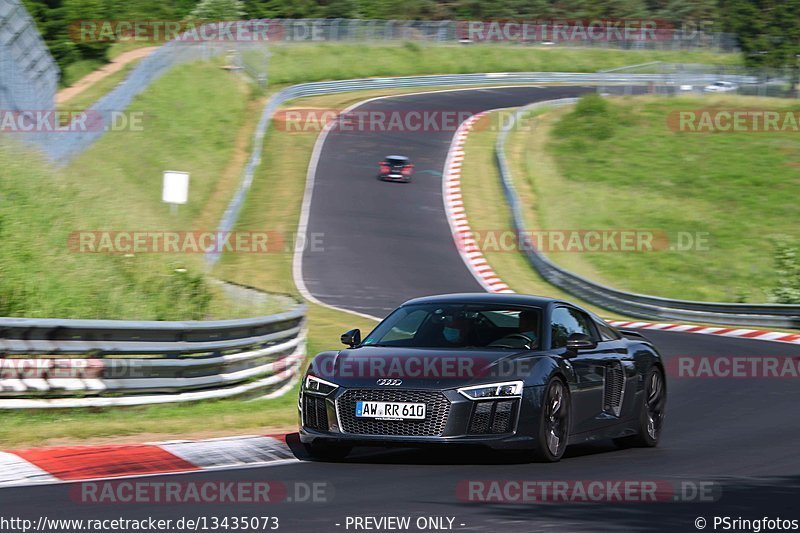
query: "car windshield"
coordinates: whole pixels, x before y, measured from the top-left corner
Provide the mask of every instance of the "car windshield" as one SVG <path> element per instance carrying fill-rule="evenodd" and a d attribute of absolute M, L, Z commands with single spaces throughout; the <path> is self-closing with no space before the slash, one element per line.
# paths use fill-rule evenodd
<path fill-rule="evenodd" d="M 380 324 L 364 340 L 361 346 L 387 346 L 431 348 L 479 348 L 534 349 L 539 346 L 542 310 L 535 308 L 494 305 L 462 304 L 456 305 L 422 304 L 405 306 L 396 310 Z"/>
<path fill-rule="evenodd" d="M 391 158 L 387 158 L 387 162 L 392 165 L 398 165 L 405 164 L 409 161 L 407 159 L 403 158 L 393 157 L 389 157 Z"/>

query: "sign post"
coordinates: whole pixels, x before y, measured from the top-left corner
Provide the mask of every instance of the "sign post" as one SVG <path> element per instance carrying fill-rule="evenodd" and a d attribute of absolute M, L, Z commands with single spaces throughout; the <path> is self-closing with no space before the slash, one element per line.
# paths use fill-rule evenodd
<path fill-rule="evenodd" d="M 164 171 L 163 178 L 162 201 L 170 204 L 170 210 L 172 215 L 176 215 L 178 205 L 188 203 L 189 173 L 177 171 Z"/>

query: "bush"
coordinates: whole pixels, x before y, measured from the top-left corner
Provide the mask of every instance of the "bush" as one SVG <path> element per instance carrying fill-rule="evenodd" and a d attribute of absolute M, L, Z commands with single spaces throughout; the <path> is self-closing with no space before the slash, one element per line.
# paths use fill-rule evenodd
<path fill-rule="evenodd" d="M 783 241 L 775 244 L 774 258 L 776 270 L 778 277 L 777 286 L 771 290 L 772 299 L 775 303 L 784 304 L 800 304 L 800 256 L 797 244 Z"/>
<path fill-rule="evenodd" d="M 620 120 L 619 114 L 605 98 L 595 94 L 591 94 L 582 97 L 571 112 L 565 115 L 554 128 L 553 133 L 556 137 L 571 139 L 578 142 L 585 140 L 606 140 L 612 138 Z"/>

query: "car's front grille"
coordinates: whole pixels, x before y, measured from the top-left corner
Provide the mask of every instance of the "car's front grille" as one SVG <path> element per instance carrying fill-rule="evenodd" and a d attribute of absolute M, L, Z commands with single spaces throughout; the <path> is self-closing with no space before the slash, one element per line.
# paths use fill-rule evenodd
<path fill-rule="evenodd" d="M 308 394 L 303 394 L 303 406 L 304 422 L 305 426 L 311 429 L 322 431 L 329 431 L 328 420 L 325 398 Z"/>
<path fill-rule="evenodd" d="M 517 400 L 501 400 L 479 401 L 474 402 L 473 412 L 470 421 L 468 432 L 470 434 L 495 434 L 508 433 L 513 430 Z"/>
<path fill-rule="evenodd" d="M 337 409 L 342 431 L 346 433 L 382 436 L 441 436 L 445 429 L 450 409 L 450 403 L 443 393 L 436 391 L 385 389 L 352 389 L 346 391 L 337 401 Z M 426 403 L 426 418 L 422 420 L 380 420 L 372 418 L 361 418 L 355 416 L 356 401 L 373 401 L 419 403 Z"/>

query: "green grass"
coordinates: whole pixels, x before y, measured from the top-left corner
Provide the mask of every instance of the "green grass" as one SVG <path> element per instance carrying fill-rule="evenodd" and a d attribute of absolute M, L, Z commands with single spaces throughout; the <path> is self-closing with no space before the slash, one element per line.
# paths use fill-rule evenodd
<path fill-rule="evenodd" d="M 201 319 L 210 316 L 226 316 L 232 309 L 215 289 L 203 280 L 202 254 L 162 255 L 158 254 L 120 255 L 75 253 L 67 246 L 71 233 L 84 230 L 151 231 L 214 228 L 230 196 L 231 186 L 222 195 L 215 190 L 227 172 L 238 178 L 239 170 L 228 171 L 238 133 L 248 121 L 248 88 L 238 77 L 222 74 L 215 63 L 197 63 L 176 68 L 135 99 L 127 112 L 143 112 L 142 131 L 110 132 L 64 169 L 51 168 L 42 160 L 6 143 L 0 149 L 0 316 L 132 319 Z M 168 169 L 191 172 L 190 201 L 173 217 L 161 200 L 162 171 Z"/>
<path fill-rule="evenodd" d="M 32 412 L 24 411 L 1 412 L 0 446 L 4 449 L 33 446 L 99 442 L 106 439 L 123 440 L 133 435 L 139 435 L 144 440 L 158 439 L 170 440 L 201 432 L 203 436 L 210 437 L 231 434 L 250 434 L 267 433 L 264 426 L 285 427 L 295 424 L 297 415 L 296 387 L 293 391 L 273 400 L 249 400 L 233 399 L 147 407 L 129 407 L 94 411 L 88 410 L 59 410 Z"/>
<path fill-rule="evenodd" d="M 119 41 L 113 43 L 109 48 L 106 55 L 110 60 L 113 60 L 122 54 L 136 49 L 154 46 L 158 46 L 158 43 L 135 41 Z"/>
<path fill-rule="evenodd" d="M 551 48 L 492 45 L 450 46 L 422 46 L 412 43 L 386 45 L 342 44 L 295 44 L 271 46 L 268 60 L 261 51 L 252 51 L 245 55 L 245 60 L 258 68 L 265 68 L 268 61 L 270 85 L 291 84 L 311 81 L 376 76 L 385 76 L 512 71 L 537 71 L 590 72 L 652 61 L 704 63 L 731 65 L 741 65 L 741 57 L 737 54 L 721 54 L 705 52 L 628 51 L 600 49 Z"/>
<path fill-rule="evenodd" d="M 59 84 L 62 87 L 67 87 L 94 71 L 103 66 L 106 62 L 96 59 L 84 59 L 68 64 L 61 73 Z"/>
<path fill-rule="evenodd" d="M 462 165 L 461 181 L 463 202 L 471 228 L 479 234 L 513 235 L 510 210 L 508 209 L 494 155 L 494 148 L 498 132 L 495 126 L 502 122 L 496 111 L 481 119 L 470 133 L 464 146 L 465 156 Z M 548 283 L 533 269 L 524 254 L 515 250 L 502 249 L 489 245 L 481 248 L 484 256 L 500 278 L 516 292 L 565 299 L 580 303 L 606 317 L 618 316 L 581 301 Z M 519 171 L 517 163 L 522 155 L 523 146 L 510 146 L 509 159 L 514 174 Z M 532 191 L 527 183 L 519 183 L 517 191 L 524 203 L 533 201 Z"/>
<path fill-rule="evenodd" d="M 674 245 L 680 232 L 708 234 L 708 249 L 625 253 L 549 253 L 552 260 L 577 273 L 624 290 L 667 297 L 711 301 L 765 302 L 776 281 L 773 254 L 775 238 L 799 239 L 797 192 L 800 188 L 800 143 L 792 134 L 770 133 L 696 134 L 675 132 L 667 126 L 667 117 L 672 111 L 706 108 L 800 108 L 792 101 L 717 96 L 663 99 L 648 97 L 616 99 L 601 108 L 584 107 L 583 111 L 560 110 L 547 113 L 509 136 L 509 146 L 517 169 L 516 180 L 532 190 L 525 204 L 530 227 L 553 229 L 638 229 L 662 231 Z"/>

